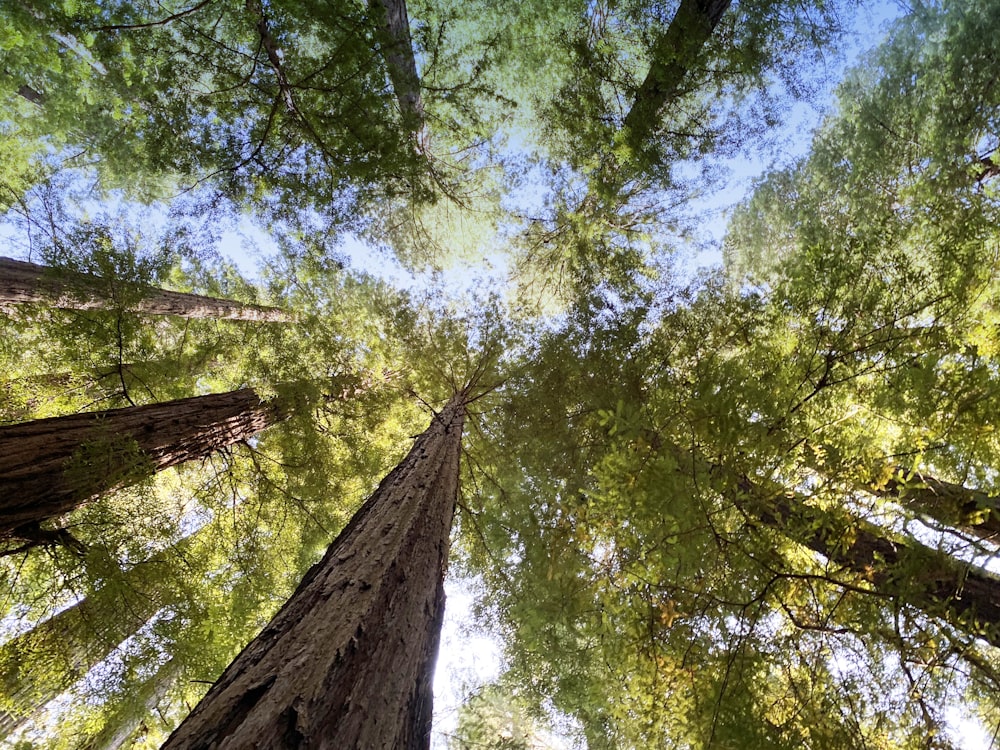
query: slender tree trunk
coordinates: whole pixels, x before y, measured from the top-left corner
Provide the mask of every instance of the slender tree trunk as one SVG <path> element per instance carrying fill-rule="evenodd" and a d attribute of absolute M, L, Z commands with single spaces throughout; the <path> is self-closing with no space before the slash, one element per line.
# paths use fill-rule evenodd
<path fill-rule="evenodd" d="M 30 527 L 63 514 L 110 491 L 136 483 L 166 468 L 207 456 L 224 447 L 246 439 L 289 416 L 292 406 L 289 399 L 280 397 L 265 402 L 250 388 L 230 392 L 194 397 L 154 404 L 58 417 L 0 427 L 0 537 L 18 536 L 17 527 Z"/>
<path fill-rule="evenodd" d="M 82 310 L 113 308 L 115 303 L 116 287 L 121 288 L 123 283 L 88 274 L 66 271 L 8 258 L 0 258 L 0 311 L 13 309 L 17 306 L 30 303 L 47 304 L 58 308 Z M 285 311 L 276 308 L 242 304 L 229 300 L 176 292 L 143 285 L 129 285 L 129 296 L 137 298 L 128 308 L 141 313 L 196 318 L 211 318 L 266 322 L 286 322 L 292 319 Z"/>
<path fill-rule="evenodd" d="M 749 478 L 723 465 L 713 463 L 673 444 L 665 446 L 677 460 L 682 471 L 708 477 L 716 488 L 730 497 L 740 510 L 755 521 L 778 531 L 792 541 L 817 552 L 833 563 L 854 573 L 875 593 L 916 608 L 933 618 L 940 618 L 971 635 L 985 639 L 994 646 L 1000 646 L 1000 577 L 978 567 L 961 561 L 912 539 L 900 540 L 889 538 L 884 531 L 845 512 L 828 511 L 809 504 L 805 497 L 780 484 Z"/>
<path fill-rule="evenodd" d="M 323 559 L 308 572 L 295 593 L 255 640 L 246 647 L 166 744 L 163 750 L 247 748 L 429 748 L 432 701 L 431 681 L 444 607 L 443 582 L 457 492 L 460 447 L 466 392 L 457 394 L 417 440 L 407 457 L 391 472 L 328 549 Z"/>
<path fill-rule="evenodd" d="M 878 592 L 920 609 L 932 617 L 940 617 L 971 635 L 983 638 L 995 646 L 1000 646 L 1000 577 L 913 540 L 902 541 L 891 539 L 872 524 L 806 505 L 801 497 L 790 501 L 787 495 L 755 500 L 758 520 L 857 574 Z"/>
<path fill-rule="evenodd" d="M 857 466 L 837 460 L 837 451 L 824 448 L 820 453 L 834 456 L 832 463 L 809 459 L 810 451 L 805 453 L 807 465 L 817 473 L 831 480 L 840 480 L 845 473 L 850 477 L 844 484 L 852 489 L 893 500 L 901 506 L 946 526 L 1000 545 L 1000 499 L 980 490 L 969 489 L 959 484 L 943 481 L 922 472 L 914 472 L 904 467 L 894 467 L 888 481 L 869 481 L 857 477 Z"/>
<path fill-rule="evenodd" d="M 377 36 L 406 129 L 414 135 L 419 135 L 424 123 L 424 111 L 420 88 L 420 82 L 413 49 L 405 0 L 368 0 L 368 7 L 377 26 Z"/>
<path fill-rule="evenodd" d="M 635 149 L 642 150 L 654 134 L 661 110 L 679 93 L 684 80 L 730 4 L 732 0 L 682 0 L 667 30 L 656 40 L 652 50 L 652 61 L 648 73 L 637 91 L 631 107 L 624 120 L 629 139 Z"/>
<path fill-rule="evenodd" d="M 155 674 L 142 684 L 126 705 L 120 706 L 108 720 L 101 732 L 83 746 L 83 750 L 118 750 L 126 745 L 146 718 L 155 711 L 168 692 L 178 680 L 181 672 L 181 664 L 175 659 L 171 659 L 162 665 Z"/>
<path fill-rule="evenodd" d="M 155 594 L 156 588 L 151 585 L 164 558 L 162 553 L 151 560 L 137 565 L 123 575 L 122 584 L 103 588 L 0 646 L 0 740 L 31 720 L 39 710 L 70 687 L 106 657 L 121 643 L 140 629 L 162 606 L 162 597 Z"/>

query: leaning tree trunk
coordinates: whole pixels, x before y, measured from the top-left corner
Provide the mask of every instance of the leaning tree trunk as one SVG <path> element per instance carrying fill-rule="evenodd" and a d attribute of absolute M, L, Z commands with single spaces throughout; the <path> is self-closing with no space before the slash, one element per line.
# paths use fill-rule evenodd
<path fill-rule="evenodd" d="M 417 137 L 424 126 L 424 109 L 420 89 L 420 82 L 413 49 L 405 0 L 368 0 L 368 7 L 377 26 L 377 37 L 406 129 Z"/>
<path fill-rule="evenodd" d="M 734 502 L 735 506 L 755 522 L 774 529 L 791 541 L 819 553 L 832 563 L 849 571 L 874 593 L 920 610 L 932 618 L 939 618 L 972 636 L 982 638 L 995 646 L 1000 646 L 1000 577 L 986 570 L 929 547 L 912 538 L 904 540 L 890 538 L 885 531 L 846 512 L 822 509 L 808 503 L 807 498 L 775 482 L 748 477 L 726 466 L 711 462 L 675 444 L 664 444 L 664 448 L 674 456 L 681 472 L 702 476 Z"/>
<path fill-rule="evenodd" d="M 668 28 L 657 38 L 651 51 L 652 59 L 649 71 L 637 91 L 624 123 L 629 141 L 637 150 L 643 150 L 648 144 L 656 129 L 660 112 L 680 92 L 682 83 L 695 63 L 732 0 L 682 0 Z"/>
<path fill-rule="evenodd" d="M 164 597 L 156 595 L 152 583 L 162 572 L 161 567 L 167 553 L 161 553 L 150 560 L 136 565 L 123 575 L 122 585 L 106 586 L 0 646 L 0 740 L 34 718 L 37 712 L 71 686 L 105 658 L 126 639 L 136 633 L 162 606 Z"/>
<path fill-rule="evenodd" d="M 118 750 L 126 746 L 149 715 L 156 710 L 166 695 L 178 680 L 181 673 L 181 664 L 174 658 L 165 663 L 129 697 L 127 703 L 119 706 L 107 720 L 101 731 L 82 746 L 81 750 Z"/>
<path fill-rule="evenodd" d="M 444 607 L 443 582 L 457 492 L 459 459 L 466 393 L 461 392 L 435 417 L 408 454 L 387 477 L 332 544 L 321 562 L 309 571 L 291 599 L 228 668 L 206 696 L 163 746 L 164 750 L 247 748 L 429 748 L 432 707 L 431 681 Z"/>
<path fill-rule="evenodd" d="M 210 318 L 265 322 L 288 322 L 292 316 L 277 308 L 243 304 L 229 300 L 165 290 L 145 285 L 138 285 L 88 274 L 53 268 L 7 258 L 0 258 L 0 311 L 15 309 L 19 304 L 40 303 L 59 308 L 76 310 L 111 309 L 124 302 L 124 306 L 135 312 L 158 315 L 168 315 L 189 318 Z"/>
<path fill-rule="evenodd" d="M 962 485 L 937 479 L 925 473 L 899 468 L 894 476 L 885 483 L 864 485 L 860 488 L 879 496 L 894 499 L 901 505 L 940 523 L 977 536 L 994 544 L 1000 544 L 1000 498 L 980 490 L 970 489 Z"/>
<path fill-rule="evenodd" d="M 50 520 L 108 492 L 137 483 L 163 469 L 209 455 L 218 450 L 248 438 L 290 415 L 290 399 L 279 397 L 265 402 L 250 388 L 235 391 L 194 397 L 161 403 L 43 419 L 0 428 L 0 537 L 34 538 L 39 523 Z"/>

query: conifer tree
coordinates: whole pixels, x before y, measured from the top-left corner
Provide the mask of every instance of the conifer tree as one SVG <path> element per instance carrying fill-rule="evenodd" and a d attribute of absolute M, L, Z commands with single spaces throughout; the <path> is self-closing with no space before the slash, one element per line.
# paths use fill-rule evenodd
<path fill-rule="evenodd" d="M 254 744 L 277 748 L 315 746 L 429 748 L 432 711 L 431 681 L 444 609 L 444 575 L 447 562 L 451 524 L 457 499 L 460 449 L 468 390 L 461 390 L 435 416 L 409 452 L 350 521 L 271 623 L 248 645 L 166 743 L 163 748 L 238 747 Z"/>

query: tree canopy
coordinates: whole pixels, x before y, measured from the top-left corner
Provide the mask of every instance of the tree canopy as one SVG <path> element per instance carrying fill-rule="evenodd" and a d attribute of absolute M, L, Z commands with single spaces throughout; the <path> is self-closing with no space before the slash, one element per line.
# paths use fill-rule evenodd
<path fill-rule="evenodd" d="M 468 688 L 455 722 L 442 724 L 434 743 L 449 748 L 960 748 L 1000 728 L 1000 439 L 1000 266 L 998 4 L 984 0 L 930 0 L 893 13 L 883 38 L 850 30 L 885 7 L 847 0 L 463 2 L 372 0 L 368 3 L 36 0 L 0 9 L 0 225 L 9 248 L 0 264 L 0 742 L 13 748 L 137 748 L 235 739 L 269 714 L 275 744 L 333 731 L 295 696 L 296 670 L 272 647 L 284 634 L 314 656 L 308 706 L 334 706 L 322 661 L 343 682 L 365 666 L 368 630 L 386 644 L 417 632 L 399 701 L 406 747 L 426 747 L 429 656 L 435 651 L 450 532 L 451 574 L 477 593 L 473 618 L 503 651 L 501 674 Z M 752 162 L 772 164 L 729 212 L 712 200 Z M 379 711 L 371 691 L 357 693 L 345 724 Z M 407 529 L 391 552 L 372 552 L 378 529 Z M 426 446 L 447 446 L 447 459 L 416 471 Z M 708 245 L 722 262 L 695 270 L 688 258 Z M 319 616 L 337 589 L 344 622 Z M 815 128 L 794 124 L 808 106 L 822 113 Z"/>

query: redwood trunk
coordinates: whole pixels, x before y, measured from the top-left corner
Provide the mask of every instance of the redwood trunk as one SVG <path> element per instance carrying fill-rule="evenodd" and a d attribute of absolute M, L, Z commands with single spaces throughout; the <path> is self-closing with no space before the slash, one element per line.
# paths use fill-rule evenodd
<path fill-rule="evenodd" d="M 636 93 L 633 104 L 624 121 L 632 146 L 641 150 L 653 136 L 661 110 L 679 93 L 684 80 L 730 4 L 731 0 L 682 0 L 668 28 L 656 41 L 652 50 L 652 60 L 649 71 Z"/>
<path fill-rule="evenodd" d="M 142 724 L 158 707 L 180 676 L 182 666 L 174 658 L 165 663 L 138 689 L 128 704 L 123 706 L 111 716 L 102 731 L 83 746 L 83 750 L 119 750 L 127 745 Z"/>
<path fill-rule="evenodd" d="M 778 531 L 792 541 L 820 553 L 831 562 L 853 572 L 870 585 L 873 592 L 918 609 L 933 618 L 941 618 L 972 636 L 983 638 L 995 646 L 1000 646 L 1000 577 L 910 539 L 903 541 L 889 538 L 876 526 L 844 513 L 824 510 L 808 504 L 806 498 L 776 483 L 751 479 L 725 466 L 712 463 L 678 446 L 669 444 L 665 447 L 675 456 L 682 471 L 708 476 L 747 516 Z"/>
<path fill-rule="evenodd" d="M 131 575 L 127 574 L 127 586 L 99 591 L 55 615 L 29 631 L 5 643 L 0 650 L 0 739 L 4 738 L 34 717 L 37 712 L 71 686 L 111 653 L 124 640 L 138 631 L 160 608 L 159 599 L 132 588 L 138 574 L 147 579 L 146 564 L 140 564 Z"/>
<path fill-rule="evenodd" d="M 417 135 L 423 126 L 424 112 L 420 89 L 420 83 L 413 49 L 405 0 L 368 0 L 368 6 L 378 27 L 378 39 L 402 116 L 408 131 Z"/>
<path fill-rule="evenodd" d="M 31 526 L 63 514 L 107 492 L 136 483 L 166 468 L 207 456 L 224 447 L 246 439 L 289 415 L 289 408 L 282 398 L 265 402 L 250 388 L 225 393 L 200 396 L 148 405 L 57 417 L 0 427 L 0 537 L 17 535 L 18 526 Z"/>
<path fill-rule="evenodd" d="M 920 472 L 905 481 L 891 479 L 883 486 L 876 487 L 869 485 L 863 488 L 882 497 L 894 498 L 902 505 L 941 523 L 973 534 L 985 540 L 1000 544 L 1000 499 L 980 490 L 969 489 L 961 485 L 940 480 Z M 904 476 L 910 474 L 909 470 L 899 469 Z"/>
<path fill-rule="evenodd" d="M 429 748 L 432 707 L 431 681 L 444 607 L 443 585 L 451 524 L 456 501 L 465 392 L 452 399 L 331 545 L 322 561 L 309 571 L 295 593 L 263 631 L 240 654 L 196 708 L 163 746 L 164 750 L 247 748 Z"/>
<path fill-rule="evenodd" d="M 0 258 L 0 310 L 9 310 L 23 304 L 44 303 L 58 308 L 79 310 L 108 309 L 114 307 L 116 283 L 120 289 L 126 283 L 87 274 L 57 269 L 8 258 Z M 287 322 L 292 318 L 284 311 L 276 308 L 243 304 L 228 300 L 193 294 L 175 292 L 144 285 L 129 285 L 129 297 L 139 297 L 128 308 L 141 313 L 196 318 L 211 318 L 266 322 Z"/>

